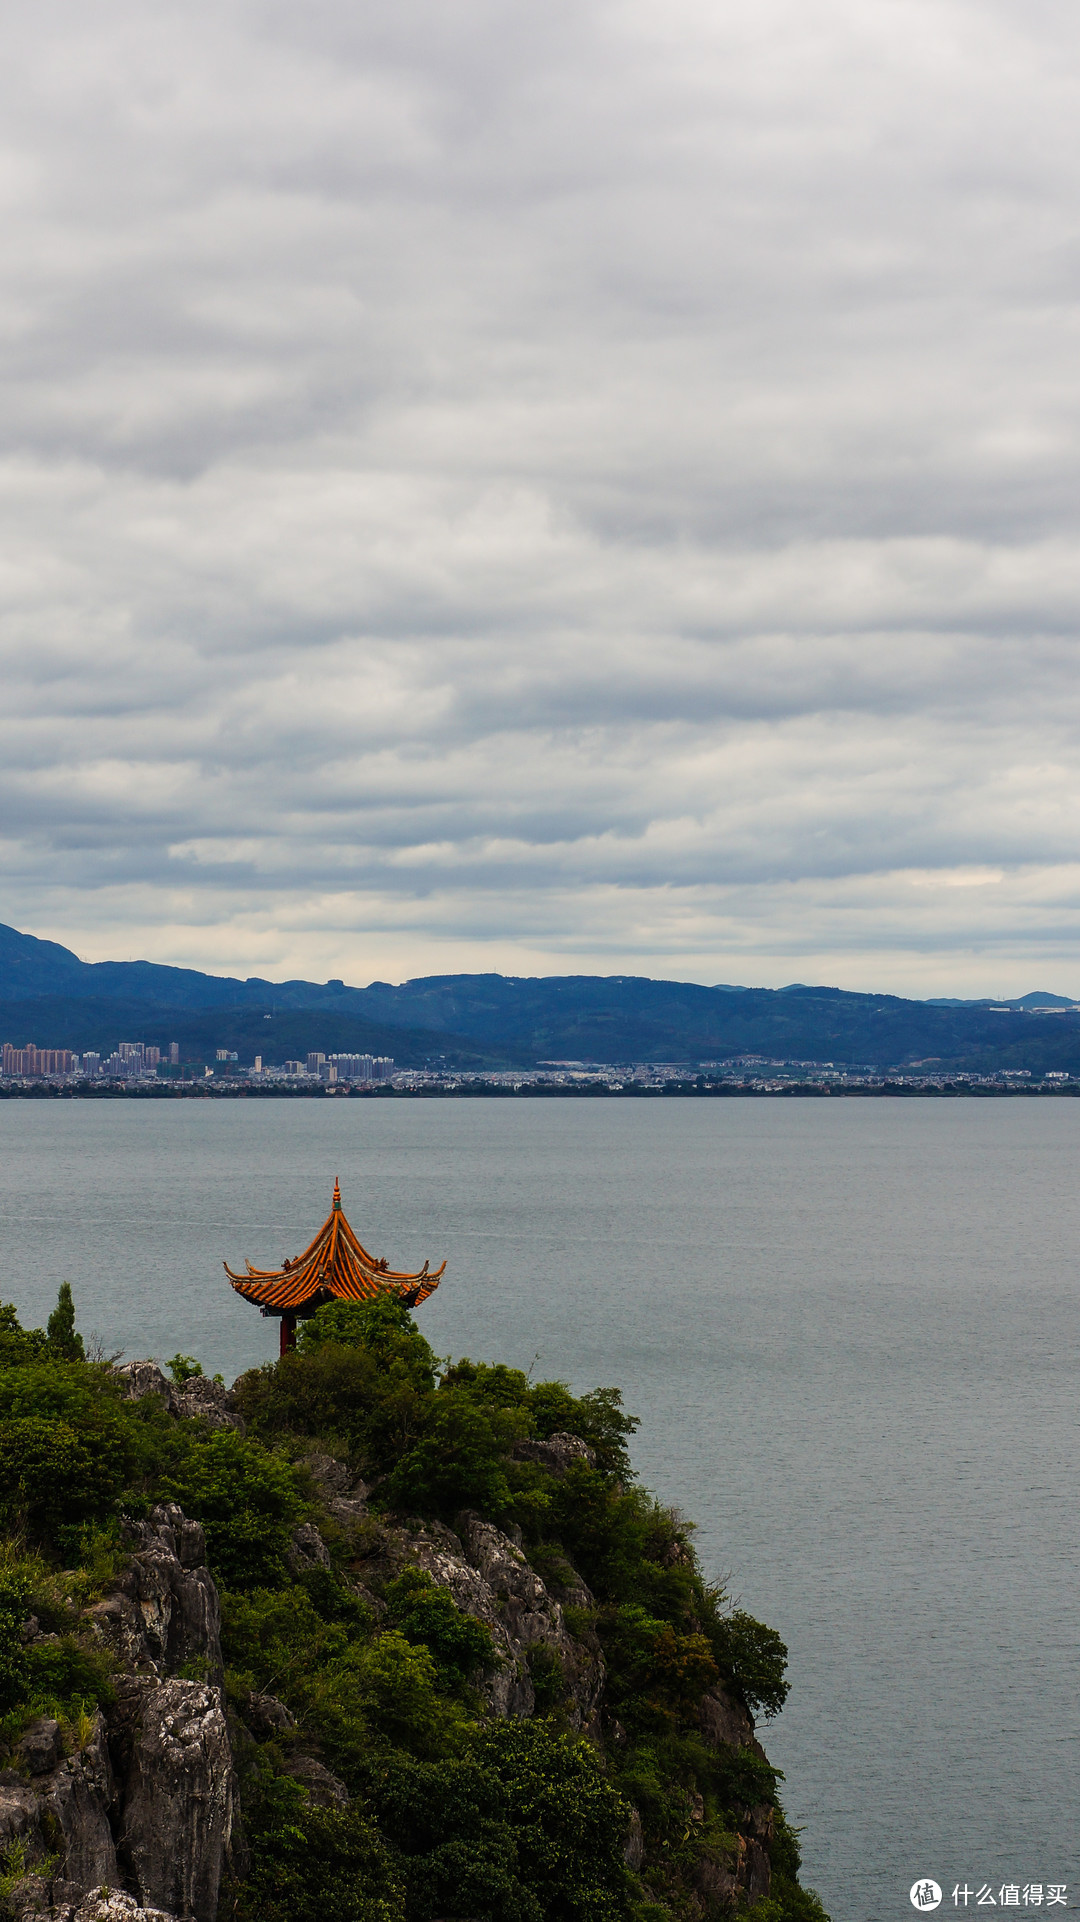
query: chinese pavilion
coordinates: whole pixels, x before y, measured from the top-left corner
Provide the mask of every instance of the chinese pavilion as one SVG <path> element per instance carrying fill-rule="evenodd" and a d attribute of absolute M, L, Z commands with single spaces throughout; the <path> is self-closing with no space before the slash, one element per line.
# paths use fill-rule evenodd
<path fill-rule="evenodd" d="M 306 1250 L 292 1260 L 286 1258 L 279 1271 L 261 1271 L 246 1263 L 246 1274 L 239 1275 L 223 1264 L 234 1290 L 259 1306 L 264 1316 L 280 1318 L 280 1352 L 282 1356 L 295 1345 L 297 1319 L 313 1315 L 320 1306 L 333 1299 L 362 1302 L 390 1293 L 410 1309 L 427 1298 L 437 1287 L 447 1264 L 430 1273 L 427 1261 L 419 1274 L 391 1271 L 386 1260 L 371 1256 L 358 1240 L 343 1212 L 339 1184 L 336 1179 L 330 1215 Z"/>

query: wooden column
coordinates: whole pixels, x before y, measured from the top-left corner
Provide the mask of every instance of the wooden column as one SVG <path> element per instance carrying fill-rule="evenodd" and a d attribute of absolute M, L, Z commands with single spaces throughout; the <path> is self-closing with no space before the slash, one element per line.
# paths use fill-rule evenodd
<path fill-rule="evenodd" d="M 296 1347 L 296 1315 L 291 1313 L 283 1313 L 280 1318 L 280 1340 L 279 1354 L 282 1358 Z"/>

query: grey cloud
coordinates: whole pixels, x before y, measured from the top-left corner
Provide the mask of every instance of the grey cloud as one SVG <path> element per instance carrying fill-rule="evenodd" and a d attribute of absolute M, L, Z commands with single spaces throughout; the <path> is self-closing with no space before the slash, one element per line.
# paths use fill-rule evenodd
<path fill-rule="evenodd" d="M 819 964 L 857 984 L 981 987 L 992 968 L 1075 967 L 1080 568 L 1077 545 L 1078 24 L 1064 5 L 766 0 L 753 10 L 692 0 L 567 4 L 238 5 L 80 10 L 64 0 L 18 16 L 1 82 L 0 207 L 6 238 L 0 284 L 0 660 L 0 859 L 8 919 L 96 954 L 137 951 L 244 973 L 406 974 L 450 964 L 531 970 L 592 961 L 711 978 L 782 980 Z"/>

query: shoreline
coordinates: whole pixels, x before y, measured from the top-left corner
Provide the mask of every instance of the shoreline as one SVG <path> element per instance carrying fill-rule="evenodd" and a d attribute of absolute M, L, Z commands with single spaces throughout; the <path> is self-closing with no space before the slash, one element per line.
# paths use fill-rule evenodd
<path fill-rule="evenodd" d="M 105 1087 L 0 1087 L 0 1100 L 298 1100 L 398 1100 L 647 1099 L 733 1099 L 750 1100 L 923 1098 L 934 1099 L 1071 1099 L 1080 1096 L 1080 1084 L 1013 1086 L 946 1082 L 920 1083 L 887 1080 L 869 1085 L 845 1086 L 813 1083 L 768 1087 L 736 1085 L 697 1086 L 691 1083 L 671 1083 L 660 1086 L 544 1085 L 501 1086 L 497 1085 L 332 1090 L 325 1088 L 262 1088 L 249 1084 L 208 1086 L 201 1082 L 131 1087 L 112 1085 Z"/>

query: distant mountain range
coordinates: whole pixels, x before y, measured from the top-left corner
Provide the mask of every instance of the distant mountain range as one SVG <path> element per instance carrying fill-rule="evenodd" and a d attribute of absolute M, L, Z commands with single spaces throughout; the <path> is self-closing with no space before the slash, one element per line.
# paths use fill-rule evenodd
<path fill-rule="evenodd" d="M 257 1053 L 276 1061 L 315 1050 L 388 1053 L 407 1066 L 443 1059 L 448 1066 L 523 1066 L 546 1060 L 704 1062 L 744 1055 L 890 1067 L 929 1065 L 977 1071 L 1008 1067 L 1080 1071 L 1080 1010 L 1066 997 L 1036 990 L 1010 1002 L 908 999 L 797 983 L 778 990 L 722 985 L 706 986 L 623 975 L 521 978 L 490 974 L 421 977 L 398 986 L 227 978 L 143 961 L 86 963 L 62 946 L 0 925 L 0 1039 L 110 1052 L 119 1039 L 180 1042 L 184 1060 L 213 1060 L 216 1047 L 230 1047 L 248 1061 Z"/>

